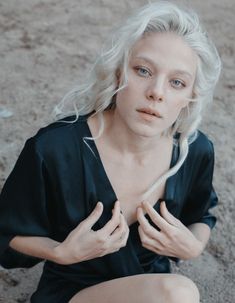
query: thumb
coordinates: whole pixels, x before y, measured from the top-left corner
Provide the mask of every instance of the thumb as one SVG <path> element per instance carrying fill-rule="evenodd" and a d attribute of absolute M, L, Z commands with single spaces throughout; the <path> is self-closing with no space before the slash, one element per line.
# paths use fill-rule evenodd
<path fill-rule="evenodd" d="M 100 202 L 98 202 L 93 210 L 89 216 L 83 221 L 82 222 L 83 227 L 85 227 L 87 229 L 91 229 L 92 227 L 98 220 L 101 216 L 103 212 L 103 204 Z"/>

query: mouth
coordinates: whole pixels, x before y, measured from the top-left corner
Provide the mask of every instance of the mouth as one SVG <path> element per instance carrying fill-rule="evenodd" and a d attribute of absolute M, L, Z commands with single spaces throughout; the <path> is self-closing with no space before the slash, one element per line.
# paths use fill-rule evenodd
<path fill-rule="evenodd" d="M 138 111 L 136 112 L 147 114 L 151 116 L 154 116 L 158 118 L 162 118 L 162 117 L 159 112 L 150 108 L 140 108 L 136 110 Z"/>

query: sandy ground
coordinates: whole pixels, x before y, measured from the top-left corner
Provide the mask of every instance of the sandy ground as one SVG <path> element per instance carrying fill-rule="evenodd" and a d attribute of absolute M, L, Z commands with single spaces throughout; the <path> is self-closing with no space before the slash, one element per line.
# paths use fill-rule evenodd
<path fill-rule="evenodd" d="M 65 93 L 80 81 L 93 61 L 99 48 L 110 29 L 134 8 L 148 2 L 143 0 L 93 0 L 23 0 L 0 0 L 0 68 L 1 72 L 0 83 L 0 114 L 5 109 L 5 118 L 0 118 L 0 191 L 5 180 L 12 168 L 25 140 L 36 132 L 38 128 L 50 122 L 52 109 Z M 211 303 L 234 303 L 235 293 L 234 283 L 235 279 L 234 263 L 235 259 L 235 231 L 234 227 L 235 217 L 234 191 L 235 175 L 235 127 L 234 123 L 235 115 L 235 104 L 234 100 L 235 84 L 235 43 L 235 0 L 196 0 L 186 2 L 196 8 L 220 52 L 223 62 L 223 73 L 216 92 L 214 105 L 206 115 L 201 127 L 214 142 L 216 154 L 216 162 L 214 184 L 219 196 L 220 202 L 215 212 L 218 217 L 218 222 L 206 250 L 200 258 L 191 262 L 185 262 L 179 267 L 174 267 L 174 271 L 183 273 L 193 279 L 199 286 L 202 296 L 202 302 Z M 8 303 L 21 302 L 29 302 L 29 298 L 36 286 L 41 270 L 41 265 L 29 270 L 21 269 L 6 271 L 0 267 L 0 302 Z"/>

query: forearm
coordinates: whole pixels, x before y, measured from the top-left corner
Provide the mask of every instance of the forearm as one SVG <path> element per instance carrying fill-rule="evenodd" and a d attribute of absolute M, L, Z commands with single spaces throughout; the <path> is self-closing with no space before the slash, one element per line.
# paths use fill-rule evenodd
<path fill-rule="evenodd" d="M 193 234 L 196 238 L 201 244 L 202 245 L 201 252 L 203 251 L 207 244 L 210 236 L 211 231 L 208 225 L 204 223 L 196 223 L 189 225 L 188 228 Z"/>
<path fill-rule="evenodd" d="M 59 263 L 59 261 L 56 248 L 60 243 L 49 238 L 45 237 L 38 237 L 20 236 L 16 236 L 10 241 L 9 245 L 10 247 L 19 252 L 24 254 L 42 259 L 49 260 L 54 262 Z"/>

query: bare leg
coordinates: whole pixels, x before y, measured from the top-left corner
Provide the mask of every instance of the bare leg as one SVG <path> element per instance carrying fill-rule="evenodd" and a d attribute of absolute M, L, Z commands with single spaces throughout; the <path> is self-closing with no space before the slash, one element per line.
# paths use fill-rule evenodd
<path fill-rule="evenodd" d="M 76 294 L 68 303 L 88 303 L 92 302 L 101 303 L 176 303 L 180 302 L 189 303 L 199 303 L 199 293 L 197 288 L 191 280 L 183 276 L 172 274 L 143 274 L 116 279 L 101 283 L 85 289 Z"/>

